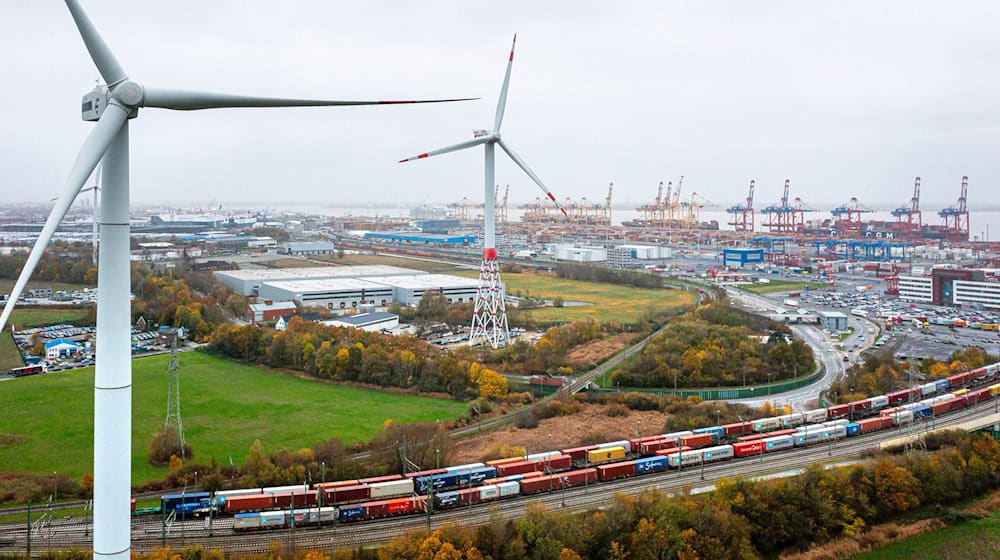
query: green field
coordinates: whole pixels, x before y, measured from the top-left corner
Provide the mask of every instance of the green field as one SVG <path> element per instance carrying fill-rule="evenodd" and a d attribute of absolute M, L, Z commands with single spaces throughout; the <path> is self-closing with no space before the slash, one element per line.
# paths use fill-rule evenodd
<path fill-rule="evenodd" d="M 24 366 L 24 364 L 19 351 L 14 343 L 12 336 L 9 331 L 5 331 L 0 336 L 0 372 L 6 372 L 12 368 Z"/>
<path fill-rule="evenodd" d="M 367 389 L 322 383 L 240 364 L 196 352 L 181 353 L 181 407 L 186 438 L 193 447 L 196 461 L 208 462 L 213 456 L 220 462 L 243 461 L 254 439 L 260 439 L 267 452 L 283 447 L 298 449 L 335 436 L 348 444 L 373 438 L 381 429 L 386 418 L 399 422 L 447 420 L 461 415 L 467 407 L 461 402 L 386 393 Z M 93 367 L 0 382 L 0 400 L 4 412 L 0 416 L 0 434 L 27 435 L 27 441 L 0 448 L 0 471 L 65 472 L 77 479 L 92 468 L 93 408 Z M 166 468 L 154 468 L 146 462 L 151 435 L 162 427 L 165 415 L 168 355 L 133 360 L 133 483 L 163 478 Z"/>
<path fill-rule="evenodd" d="M 738 286 L 743 290 L 757 294 L 766 294 L 790 291 L 802 291 L 806 289 L 823 289 L 828 287 L 826 283 L 812 282 L 804 282 L 775 279 L 770 279 L 768 283 L 762 284 L 744 285 Z"/>
<path fill-rule="evenodd" d="M 36 281 L 29 281 L 24 292 L 31 289 L 48 287 L 55 291 L 71 291 L 96 287 L 83 284 L 73 284 L 56 282 Z M 5 294 L 9 294 L 15 284 L 15 280 L 11 279 L 0 279 L 0 293 Z"/>
<path fill-rule="evenodd" d="M 900 541 L 853 557 L 853 560 L 935 560 L 947 558 L 953 560 L 975 560 L 991 558 L 1000 558 L 1000 511 L 991 517 L 962 523 Z"/>
<path fill-rule="evenodd" d="M 441 262 L 385 255 L 346 254 L 342 257 L 328 255 L 313 257 L 314 259 L 342 265 L 356 266 L 361 265 L 388 265 L 425 271 L 432 273 L 452 273 L 461 268 L 457 265 Z"/>
<path fill-rule="evenodd" d="M 501 275 L 509 295 L 520 295 L 551 300 L 560 296 L 567 302 L 585 302 L 589 305 L 557 307 L 547 307 L 530 310 L 531 316 L 539 323 L 569 321 L 592 318 L 599 322 L 616 321 L 625 323 L 638 321 L 646 310 L 652 308 L 659 310 L 695 303 L 696 295 L 694 291 L 637 288 L 613 284 L 568 280 L 528 273 L 506 273 Z M 478 272 L 464 271 L 460 275 L 478 278 Z"/>
<path fill-rule="evenodd" d="M 89 313 L 89 309 L 85 307 L 73 308 L 55 308 L 51 309 L 46 307 L 16 308 L 10 321 L 18 330 L 31 327 L 70 323 L 84 319 Z"/>

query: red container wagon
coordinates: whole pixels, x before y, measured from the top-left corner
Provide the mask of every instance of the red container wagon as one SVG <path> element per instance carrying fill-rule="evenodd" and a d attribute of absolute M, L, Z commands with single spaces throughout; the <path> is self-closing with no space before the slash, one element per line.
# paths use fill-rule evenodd
<path fill-rule="evenodd" d="M 944 414 L 963 408 L 965 405 L 965 401 L 964 397 L 956 397 L 937 403 L 932 404 L 931 408 L 934 416 L 938 416 Z"/>
<path fill-rule="evenodd" d="M 347 486 L 332 488 L 326 488 L 323 490 L 324 496 L 324 504 L 332 504 L 353 502 L 366 500 L 370 498 L 370 487 L 367 485 L 357 485 L 355 486 Z"/>
<path fill-rule="evenodd" d="M 575 461 L 584 461 L 587 457 L 588 452 L 599 447 L 596 445 L 588 445 L 588 446 L 566 449 L 561 451 L 564 455 L 568 455 Z"/>
<path fill-rule="evenodd" d="M 596 468 L 589 468 L 566 472 L 561 474 L 538 477 L 527 480 L 520 481 L 521 494 L 531 494 L 568 487 L 578 486 L 590 483 L 594 483 L 598 481 Z"/>
<path fill-rule="evenodd" d="M 274 496 L 270 494 L 253 494 L 255 495 L 233 496 L 227 498 L 224 504 L 224 511 L 229 514 L 251 511 L 256 511 L 272 509 L 274 506 Z"/>
<path fill-rule="evenodd" d="M 893 426 L 893 418 L 890 416 L 880 416 L 882 417 L 872 418 L 856 421 L 860 428 L 860 432 L 861 434 L 872 432 L 891 427 Z"/>
<path fill-rule="evenodd" d="M 639 453 L 644 456 L 650 456 L 656 454 L 659 450 L 673 449 L 676 445 L 676 440 L 670 439 L 661 439 L 663 438 L 657 440 L 644 442 L 640 443 L 639 449 Z"/>
<path fill-rule="evenodd" d="M 922 394 L 920 389 L 918 386 L 917 388 L 907 389 L 893 392 L 886 395 L 889 399 L 889 405 L 914 401 L 922 399 Z"/>
<path fill-rule="evenodd" d="M 389 475 L 374 477 L 365 478 L 358 481 L 359 484 L 373 484 L 398 480 L 405 478 L 401 475 L 395 474 L 393 475 Z"/>
<path fill-rule="evenodd" d="M 495 468 L 498 476 L 503 477 L 534 472 L 557 471 L 569 469 L 572 465 L 572 458 L 567 455 L 559 455 L 551 457 L 529 461 L 522 461 L 497 465 Z"/>
<path fill-rule="evenodd" d="M 597 467 L 598 478 L 603 481 L 607 481 L 634 476 L 636 471 L 635 465 L 635 461 L 628 461 L 624 462 L 616 463 L 606 465 L 602 465 Z"/>
<path fill-rule="evenodd" d="M 985 387 L 968 393 L 963 397 L 967 402 L 967 406 L 971 406 L 978 403 L 990 400 L 991 396 L 989 387 Z"/>
<path fill-rule="evenodd" d="M 296 508 L 301 507 L 312 507 L 317 505 L 317 497 L 315 492 L 297 492 L 293 493 L 281 493 L 273 495 L 274 501 L 274 507 L 282 509 L 287 509 L 293 506 Z"/>
<path fill-rule="evenodd" d="M 974 375 L 974 371 L 968 371 L 966 372 L 960 373 L 947 377 L 949 388 L 958 388 L 962 386 L 972 380 Z"/>
<path fill-rule="evenodd" d="M 693 449 L 689 447 L 683 446 L 680 448 L 672 448 L 658 451 L 654 454 L 657 456 L 663 456 L 668 457 L 674 454 L 687 452 Z"/>
<path fill-rule="evenodd" d="M 857 413 L 861 411 L 870 410 L 872 407 L 872 403 L 870 399 L 864 399 L 849 403 L 849 412 Z"/>
<path fill-rule="evenodd" d="M 365 519 L 371 519 L 385 517 L 388 513 L 388 505 L 387 501 L 378 501 L 374 502 L 369 502 L 362 505 L 365 509 Z"/>
<path fill-rule="evenodd" d="M 735 441 L 742 442 L 754 441 L 767 438 L 793 434 L 796 433 L 796 429 L 785 429 L 783 430 L 779 430 L 768 432 L 752 434 L 738 437 Z"/>
<path fill-rule="evenodd" d="M 461 505 L 468 505 L 480 503 L 481 493 L 480 488 L 468 488 L 468 489 L 457 490 L 458 498 L 458 503 Z"/>
<path fill-rule="evenodd" d="M 647 442 L 652 442 L 664 439 L 662 435 L 654 435 L 652 436 L 647 436 L 639 438 L 634 438 L 629 440 L 631 447 L 629 448 L 633 451 L 639 451 L 641 444 Z"/>
<path fill-rule="evenodd" d="M 707 446 L 712 445 L 713 441 L 712 434 L 705 433 L 707 434 L 696 434 L 688 436 L 684 436 L 680 437 L 681 445 L 693 448 L 694 449 Z"/>
<path fill-rule="evenodd" d="M 753 455 L 754 456 L 762 454 L 765 450 L 765 442 L 761 439 L 732 443 L 735 457 L 744 457 Z"/>
<path fill-rule="evenodd" d="M 384 515 L 391 516 L 425 511 L 426 503 L 426 498 L 422 496 L 416 497 L 399 498 L 385 501 Z"/>
<path fill-rule="evenodd" d="M 852 410 L 850 404 L 843 404 L 832 406 L 827 408 L 828 414 L 828 418 L 833 419 L 849 415 L 850 411 Z"/>
<path fill-rule="evenodd" d="M 892 417 L 897 413 L 906 410 L 905 408 L 901 407 L 892 407 L 894 408 L 884 409 L 880 412 L 880 417 Z"/>
<path fill-rule="evenodd" d="M 446 473 L 448 471 L 444 468 L 435 468 L 437 469 L 432 469 L 407 473 L 403 476 L 406 478 L 415 478 L 440 474 Z"/>
<path fill-rule="evenodd" d="M 728 424 L 721 426 L 724 430 L 724 435 L 729 437 L 752 433 L 752 422 L 737 422 L 739 423 Z"/>

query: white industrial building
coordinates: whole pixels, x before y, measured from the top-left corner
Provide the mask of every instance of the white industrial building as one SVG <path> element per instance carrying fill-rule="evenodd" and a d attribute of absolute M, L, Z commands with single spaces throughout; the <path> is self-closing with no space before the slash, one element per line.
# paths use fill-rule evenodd
<path fill-rule="evenodd" d="M 226 286 L 243 295 L 261 295 L 258 290 L 263 282 L 275 282 L 305 280 L 316 280 L 373 277 L 410 276 L 428 274 L 423 271 L 385 265 L 363 265 L 359 266 L 337 266 L 267 269 L 227 270 L 214 272 L 215 277 Z M 283 298 L 268 298 L 280 300 Z"/>
<path fill-rule="evenodd" d="M 278 253 L 284 254 L 301 256 L 318 255 L 326 255 L 333 254 L 335 250 L 334 243 L 327 241 L 289 241 L 278 246 Z"/>
<path fill-rule="evenodd" d="M 623 268 L 642 266 L 646 261 L 671 258 L 672 252 L 671 248 L 652 245 L 636 245 L 628 244 L 614 247 L 607 252 L 607 259 L 609 264 L 614 267 Z"/>
<path fill-rule="evenodd" d="M 384 307 L 393 301 L 393 287 L 359 278 L 337 278 L 335 279 L 300 280 L 265 282 L 260 285 L 259 292 L 261 298 L 278 301 L 292 301 L 303 307 L 324 307 L 331 310 L 353 309 L 362 304 L 371 304 Z"/>
<path fill-rule="evenodd" d="M 925 303 L 931 303 L 933 300 L 933 279 L 928 276 L 909 276 L 899 275 L 898 280 L 899 299 L 906 301 Z"/>
<path fill-rule="evenodd" d="M 446 298 L 449 303 L 461 303 L 474 301 L 478 288 L 479 283 L 477 279 L 473 279 L 450 275 L 440 274 L 424 274 L 411 276 L 371 277 L 367 277 L 366 280 L 383 285 L 392 287 L 394 300 L 403 305 L 416 306 L 427 292 L 439 292 Z"/>
<path fill-rule="evenodd" d="M 602 247 L 594 247 L 590 246 L 584 247 L 580 247 L 568 245 L 557 245 L 555 248 L 555 256 L 556 260 L 580 262 L 605 262 L 608 258 L 608 250 Z"/>
<path fill-rule="evenodd" d="M 394 329 L 399 326 L 399 316 L 395 314 L 384 312 L 373 312 L 369 313 L 360 313 L 352 315 L 345 315 L 332 320 L 322 321 L 323 324 L 331 326 L 351 327 L 371 332 L 377 332 Z"/>
<path fill-rule="evenodd" d="M 965 307 L 979 307 L 995 309 L 1000 309 L 1000 282 L 973 281 L 967 280 L 954 280 L 952 283 L 953 289 L 952 294 L 953 300 L 953 304 Z"/>

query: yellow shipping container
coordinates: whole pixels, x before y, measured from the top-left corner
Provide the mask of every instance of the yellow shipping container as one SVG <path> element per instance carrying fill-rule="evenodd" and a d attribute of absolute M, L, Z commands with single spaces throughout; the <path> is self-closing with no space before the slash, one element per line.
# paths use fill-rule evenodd
<path fill-rule="evenodd" d="M 999 383 L 989 387 L 991 395 L 995 396 L 999 394 L 1000 394 L 1000 383 Z"/>
<path fill-rule="evenodd" d="M 953 393 L 956 397 L 961 396 L 962 396 L 968 393 L 970 391 L 967 389 L 961 389 L 953 392 Z"/>
<path fill-rule="evenodd" d="M 626 455 L 625 447 L 613 447 L 611 448 L 605 448 L 589 451 L 587 458 L 589 463 L 592 464 L 616 460 L 624 459 Z"/>

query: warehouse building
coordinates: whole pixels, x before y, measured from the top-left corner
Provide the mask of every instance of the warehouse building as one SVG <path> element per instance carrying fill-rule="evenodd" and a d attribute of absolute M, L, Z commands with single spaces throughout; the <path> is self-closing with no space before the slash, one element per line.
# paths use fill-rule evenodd
<path fill-rule="evenodd" d="M 579 247 L 567 245 L 559 245 L 555 247 L 555 256 L 556 260 L 579 262 L 603 262 L 608 260 L 608 250 L 602 247 Z"/>
<path fill-rule="evenodd" d="M 642 266 L 651 260 L 666 259 L 671 258 L 672 252 L 671 248 L 652 245 L 621 245 L 612 248 L 607 251 L 607 259 L 610 266 L 620 268 L 632 268 Z"/>
<path fill-rule="evenodd" d="M 379 332 L 385 330 L 390 330 L 399 326 L 399 316 L 395 314 L 384 312 L 371 312 L 343 316 L 330 320 L 321 322 L 328 326 L 351 327 L 371 332 Z"/>
<path fill-rule="evenodd" d="M 260 297 L 277 301 L 292 301 L 303 307 L 324 307 L 331 310 L 353 309 L 363 304 L 371 304 L 384 307 L 393 301 L 393 287 L 359 278 L 335 278 L 337 279 L 299 280 L 268 282 L 261 283 L 259 290 Z"/>
<path fill-rule="evenodd" d="M 402 305 L 415 306 L 419 304 L 421 298 L 428 292 L 439 292 L 446 298 L 449 303 L 461 303 L 474 301 L 479 285 L 478 280 L 450 275 L 438 274 L 423 274 L 425 275 L 381 277 L 367 277 L 366 280 L 392 288 L 394 300 Z"/>
<path fill-rule="evenodd" d="M 898 280 L 898 292 L 900 300 L 939 305 L 958 306 L 972 308 L 1000 309 L 1000 283 L 992 275 L 993 270 L 936 268 L 931 271 L 931 276 L 911 276 L 899 275 Z"/>
<path fill-rule="evenodd" d="M 422 271 L 385 265 L 362 265 L 360 266 L 335 266 L 269 269 L 225 270 L 220 270 L 213 272 L 214 276 L 226 286 L 243 295 L 260 295 L 259 290 L 262 283 L 269 282 L 355 278 L 374 276 L 386 277 L 393 276 L 408 276 L 428 274 Z M 270 299 L 280 300 L 283 298 L 271 298 Z"/>
<path fill-rule="evenodd" d="M 334 243 L 327 241 L 291 241 L 281 244 L 278 248 L 278 253 L 299 256 L 324 255 L 333 254 L 335 250 Z"/>
<path fill-rule="evenodd" d="M 265 322 L 275 320 L 281 317 L 291 315 L 297 313 L 297 307 L 295 303 L 291 301 L 280 301 L 266 300 L 262 303 L 249 304 L 246 318 L 253 323 L 260 322 Z"/>

